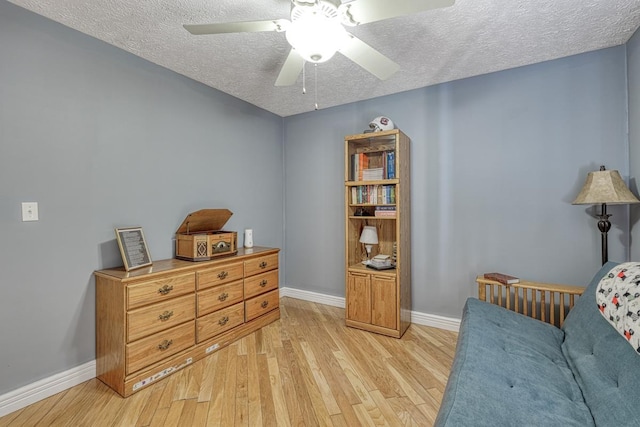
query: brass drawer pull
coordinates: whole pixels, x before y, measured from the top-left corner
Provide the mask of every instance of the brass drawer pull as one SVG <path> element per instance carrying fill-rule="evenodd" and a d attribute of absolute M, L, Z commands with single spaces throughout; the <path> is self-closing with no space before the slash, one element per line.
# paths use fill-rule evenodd
<path fill-rule="evenodd" d="M 268 281 L 265 279 L 263 279 L 259 284 L 260 287 L 264 287 L 267 285 Z"/>
<path fill-rule="evenodd" d="M 168 320 L 174 313 L 173 311 L 166 311 L 164 312 L 158 316 L 159 318 L 159 320 L 164 321 Z"/>
<path fill-rule="evenodd" d="M 165 340 L 160 344 L 158 345 L 158 349 L 162 351 L 167 350 L 172 344 L 173 343 L 172 340 Z"/>
<path fill-rule="evenodd" d="M 228 293 L 225 292 L 220 295 L 219 295 L 218 299 L 221 301 L 225 301 L 228 297 Z"/>
<path fill-rule="evenodd" d="M 224 325 L 229 321 L 229 317 L 228 316 L 224 316 L 224 317 L 220 319 L 218 323 L 220 323 L 218 324 L 222 326 Z"/>
<path fill-rule="evenodd" d="M 266 308 L 268 306 L 269 302 L 265 300 L 265 301 L 262 302 L 261 305 L 262 308 Z"/>
<path fill-rule="evenodd" d="M 268 263 L 266 261 L 262 261 L 259 265 L 260 268 L 263 269 L 267 267 Z"/>
<path fill-rule="evenodd" d="M 220 272 L 217 276 L 220 280 L 224 280 L 228 275 L 228 272 L 224 271 Z"/>
<path fill-rule="evenodd" d="M 174 289 L 173 285 L 164 285 L 164 286 L 158 289 L 158 293 L 163 294 L 161 295 L 166 295 Z"/>

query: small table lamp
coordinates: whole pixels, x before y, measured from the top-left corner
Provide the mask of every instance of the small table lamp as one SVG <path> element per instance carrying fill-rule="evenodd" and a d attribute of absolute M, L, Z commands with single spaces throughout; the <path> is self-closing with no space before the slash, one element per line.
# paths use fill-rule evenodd
<path fill-rule="evenodd" d="M 598 227 L 601 233 L 602 259 L 603 266 L 608 260 L 607 234 L 611 226 L 609 219 L 611 215 L 606 213 L 606 204 L 631 204 L 640 202 L 632 192 L 627 187 L 617 170 L 605 170 L 605 166 L 601 166 L 599 171 L 589 172 L 588 176 L 582 189 L 572 204 L 601 204 L 601 215 L 595 215 L 599 218 Z"/>
<path fill-rule="evenodd" d="M 375 226 L 364 226 L 360 237 L 359 242 L 365 244 L 365 248 L 367 253 L 367 260 L 363 263 L 367 264 L 369 263 L 370 255 L 372 249 L 372 245 L 378 244 L 378 238 L 377 231 Z"/>

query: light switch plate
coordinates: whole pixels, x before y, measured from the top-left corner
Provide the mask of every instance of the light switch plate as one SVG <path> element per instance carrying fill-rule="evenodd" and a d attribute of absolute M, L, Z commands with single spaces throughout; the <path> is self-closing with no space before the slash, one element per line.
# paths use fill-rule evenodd
<path fill-rule="evenodd" d="M 38 221 L 39 217 L 38 216 L 38 202 L 22 202 L 22 221 Z"/>

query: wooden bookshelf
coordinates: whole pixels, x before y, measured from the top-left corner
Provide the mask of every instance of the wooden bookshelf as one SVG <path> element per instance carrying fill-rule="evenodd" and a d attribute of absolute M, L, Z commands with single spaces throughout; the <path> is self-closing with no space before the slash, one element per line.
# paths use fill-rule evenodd
<path fill-rule="evenodd" d="M 399 130 L 345 136 L 345 217 L 346 325 L 398 338 L 402 336 L 410 324 L 411 300 L 410 207 L 410 139 Z M 373 246 L 371 257 L 378 254 L 395 255 L 395 268 L 387 270 L 374 270 L 361 263 L 368 258 L 364 247 L 359 241 L 363 226 L 375 226 L 379 243 Z M 395 216 L 375 216 L 375 211 L 395 211 Z M 362 179 L 372 175 L 365 171 L 375 168 L 375 179 Z M 385 192 L 393 194 L 392 200 L 384 196 Z M 376 191 L 376 196 L 372 197 L 372 191 Z"/>

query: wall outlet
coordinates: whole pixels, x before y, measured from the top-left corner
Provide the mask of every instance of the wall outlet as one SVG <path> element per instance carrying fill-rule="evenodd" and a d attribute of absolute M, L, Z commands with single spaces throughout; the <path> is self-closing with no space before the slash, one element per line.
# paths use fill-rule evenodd
<path fill-rule="evenodd" d="M 22 202 L 22 221 L 39 221 L 38 212 L 38 202 Z"/>

